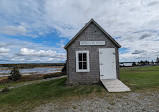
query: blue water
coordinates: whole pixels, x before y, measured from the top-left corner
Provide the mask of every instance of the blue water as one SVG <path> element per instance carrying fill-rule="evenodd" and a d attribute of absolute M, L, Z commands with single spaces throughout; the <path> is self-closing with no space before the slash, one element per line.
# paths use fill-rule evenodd
<path fill-rule="evenodd" d="M 50 73 L 61 72 L 61 68 L 47 68 L 43 67 L 45 68 L 35 68 L 23 69 L 19 69 L 19 70 L 22 75 L 26 75 L 39 74 L 46 74 Z M 3 69 L 1 70 L 0 71 L 0 77 L 5 76 L 9 76 L 11 71 L 10 69 L 9 71 L 7 67 L 2 67 L 4 68 L 0 67 L 0 69 Z"/>

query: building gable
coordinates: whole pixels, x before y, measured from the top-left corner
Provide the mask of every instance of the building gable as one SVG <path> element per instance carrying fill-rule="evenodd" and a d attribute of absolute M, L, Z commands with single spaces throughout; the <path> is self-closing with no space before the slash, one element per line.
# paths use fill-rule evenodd
<path fill-rule="evenodd" d="M 119 48 L 121 47 L 108 33 L 99 25 L 92 19 L 78 32 L 65 46 L 64 47 L 66 50 L 68 46 L 73 43 L 74 39 L 75 41 L 77 37 L 78 38 L 79 35 L 84 31 L 85 31 L 86 28 L 88 28 L 88 26 L 90 26 L 92 22 L 98 29 L 99 27 L 99 31 L 100 29 L 104 34 L 106 38 L 107 36 L 109 40 L 115 45 Z M 88 34 L 89 34 L 89 30 L 86 31 L 88 32 L 84 32 Z M 97 31 L 96 33 L 98 33 Z"/>

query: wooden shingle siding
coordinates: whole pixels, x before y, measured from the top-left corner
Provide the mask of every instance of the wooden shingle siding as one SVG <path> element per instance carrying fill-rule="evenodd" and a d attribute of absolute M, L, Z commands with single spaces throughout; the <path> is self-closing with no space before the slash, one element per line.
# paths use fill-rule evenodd
<path fill-rule="evenodd" d="M 116 62 L 117 76 L 119 79 L 119 63 L 118 48 L 100 29 L 92 22 L 83 32 L 78 35 L 78 37 L 74 40 L 73 41 L 67 48 L 67 75 L 68 79 L 67 79 L 69 84 L 83 84 L 96 83 L 100 82 L 100 76 L 99 59 L 99 48 L 115 48 Z M 81 51 L 84 50 L 88 50 L 89 52 L 90 72 L 76 72 L 76 51 Z M 80 41 L 105 41 L 105 45 L 94 45 L 90 46 L 80 45 Z"/>

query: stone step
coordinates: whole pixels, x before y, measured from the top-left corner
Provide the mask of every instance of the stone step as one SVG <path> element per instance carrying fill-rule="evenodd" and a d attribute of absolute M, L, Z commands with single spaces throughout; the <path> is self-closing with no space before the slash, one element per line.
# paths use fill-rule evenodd
<path fill-rule="evenodd" d="M 108 91 L 109 92 L 123 92 L 130 91 L 132 90 L 128 87 L 121 81 L 117 79 L 101 79 L 101 81 L 105 87 Z"/>

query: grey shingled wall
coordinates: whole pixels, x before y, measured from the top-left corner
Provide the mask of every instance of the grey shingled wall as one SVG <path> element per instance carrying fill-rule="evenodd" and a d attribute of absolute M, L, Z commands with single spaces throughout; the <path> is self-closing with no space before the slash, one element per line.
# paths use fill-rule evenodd
<path fill-rule="evenodd" d="M 116 61 L 117 75 L 118 79 L 119 77 L 119 63 L 118 48 L 110 39 L 106 37 L 104 33 L 93 23 L 91 23 L 77 38 L 73 41 L 67 49 L 67 78 L 68 76 L 67 83 L 70 84 L 86 84 L 97 83 L 100 81 L 100 77 L 99 60 L 99 48 L 115 48 Z M 89 51 L 90 67 L 90 72 L 76 72 L 76 51 L 81 51 L 83 50 L 87 50 Z M 94 46 L 96 45 L 90 46 L 83 46 L 85 45 L 80 46 L 80 41 L 105 41 L 106 44 L 102 46 Z"/>

